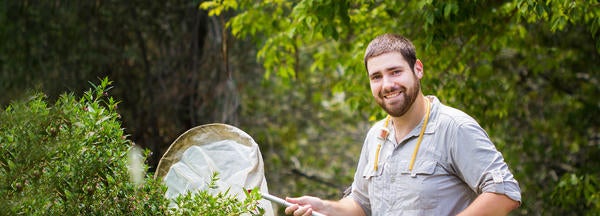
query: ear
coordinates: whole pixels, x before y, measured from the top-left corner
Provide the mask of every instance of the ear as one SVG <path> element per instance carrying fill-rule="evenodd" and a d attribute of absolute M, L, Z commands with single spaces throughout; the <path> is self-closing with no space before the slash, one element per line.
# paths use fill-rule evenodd
<path fill-rule="evenodd" d="M 422 63 L 418 58 L 415 63 L 414 67 L 413 71 L 414 70 L 416 76 L 420 79 L 422 78 L 424 74 L 423 69 L 423 65 Z"/>

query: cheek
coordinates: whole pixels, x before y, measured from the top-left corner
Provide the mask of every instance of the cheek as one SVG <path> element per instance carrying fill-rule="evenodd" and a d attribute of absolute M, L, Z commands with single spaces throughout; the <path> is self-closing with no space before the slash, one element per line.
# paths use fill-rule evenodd
<path fill-rule="evenodd" d="M 380 85 L 376 84 L 375 84 L 371 82 L 370 85 L 371 92 L 373 96 L 378 96 L 380 90 L 378 89 L 380 89 Z"/>

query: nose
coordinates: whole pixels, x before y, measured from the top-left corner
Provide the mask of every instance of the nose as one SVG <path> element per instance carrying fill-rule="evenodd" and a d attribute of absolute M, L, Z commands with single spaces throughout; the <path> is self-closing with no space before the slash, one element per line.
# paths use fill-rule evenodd
<path fill-rule="evenodd" d="M 387 92 L 394 90 L 396 87 L 396 85 L 394 81 L 391 77 L 387 76 L 383 76 L 382 85 L 383 90 Z"/>

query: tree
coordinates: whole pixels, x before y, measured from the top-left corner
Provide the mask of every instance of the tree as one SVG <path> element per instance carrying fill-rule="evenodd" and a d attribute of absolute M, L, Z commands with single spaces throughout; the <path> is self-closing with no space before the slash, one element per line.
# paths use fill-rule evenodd
<path fill-rule="evenodd" d="M 152 170 L 164 152 L 177 136 L 193 126 L 215 122 L 237 124 L 237 114 L 239 107 L 239 84 L 235 80 L 244 80 L 244 74 L 227 74 L 220 47 L 227 47 L 227 40 L 221 41 L 221 25 L 217 18 L 209 18 L 204 11 L 199 11 L 194 1 L 163 1 L 157 2 L 135 1 L 93 1 L 75 2 L 58 0 L 32 3 L 27 1 L 8 1 L 0 4 L 0 47 L 0 90 L 5 96 L 0 98 L 0 106 L 4 107 L 14 100 L 26 97 L 27 88 L 46 93 L 52 101 L 65 91 L 80 95 L 87 87 L 88 81 L 95 81 L 99 77 L 107 77 L 114 82 L 113 95 L 121 101 L 120 111 L 127 132 L 137 144 L 152 151 L 149 161 Z M 236 52 L 237 47 L 233 43 L 228 51 Z"/>

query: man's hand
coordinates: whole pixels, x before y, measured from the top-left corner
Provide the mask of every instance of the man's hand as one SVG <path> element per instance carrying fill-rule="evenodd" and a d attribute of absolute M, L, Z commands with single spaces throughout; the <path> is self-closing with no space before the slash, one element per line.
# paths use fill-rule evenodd
<path fill-rule="evenodd" d="M 351 198 L 347 197 L 337 201 L 323 200 L 319 198 L 310 196 L 303 196 L 298 198 L 286 198 L 286 201 L 293 204 L 285 209 L 285 213 L 288 215 L 301 216 L 310 216 L 313 212 L 317 212 L 326 215 L 332 216 L 336 215 L 345 216 L 366 216 L 363 210 L 358 203 L 357 203 Z"/>
<path fill-rule="evenodd" d="M 286 201 L 295 204 L 290 206 L 285 209 L 285 213 L 288 215 L 301 216 L 308 216 L 312 215 L 312 212 L 315 211 L 323 210 L 324 208 L 324 201 L 319 198 L 310 196 L 301 196 L 303 197 L 293 198 L 286 198 Z"/>

